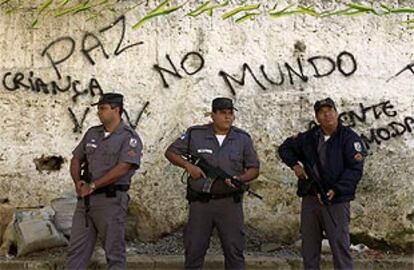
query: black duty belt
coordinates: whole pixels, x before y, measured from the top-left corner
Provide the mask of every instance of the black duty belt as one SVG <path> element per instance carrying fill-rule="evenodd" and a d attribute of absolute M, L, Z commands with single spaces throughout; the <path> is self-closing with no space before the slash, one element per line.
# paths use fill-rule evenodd
<path fill-rule="evenodd" d="M 241 198 L 241 193 L 238 191 L 233 192 L 229 193 L 219 194 L 213 194 L 194 190 L 190 185 L 187 185 L 187 192 L 186 199 L 190 202 L 196 201 L 207 202 L 211 200 L 216 200 L 226 198 L 233 197 L 234 201 L 236 202 L 240 202 Z"/>
<path fill-rule="evenodd" d="M 95 190 L 91 195 L 93 195 L 105 193 L 108 195 L 112 194 L 116 194 L 116 190 L 117 191 L 125 192 L 129 190 L 129 185 L 109 185 L 111 186 L 106 186 Z"/>
<path fill-rule="evenodd" d="M 232 197 L 237 193 L 232 192 L 234 193 L 218 194 L 207 194 L 207 196 L 211 199 L 215 200 L 216 199 L 220 199 L 225 198 Z"/>

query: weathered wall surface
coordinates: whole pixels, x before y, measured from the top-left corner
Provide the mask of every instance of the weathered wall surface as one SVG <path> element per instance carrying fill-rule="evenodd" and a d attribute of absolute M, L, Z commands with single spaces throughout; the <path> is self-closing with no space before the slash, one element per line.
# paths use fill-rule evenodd
<path fill-rule="evenodd" d="M 211 18 L 205 14 L 192 18 L 184 15 L 198 6 L 200 2 L 183 8 L 167 16 L 152 19 L 135 31 L 130 27 L 155 6 L 148 6 L 119 18 L 104 18 L 87 22 L 82 14 L 58 18 L 50 17 L 36 30 L 28 28 L 29 19 L 22 13 L 0 15 L 0 77 L 0 109 L 2 117 L 0 139 L 0 196 L 10 198 L 14 205 L 29 206 L 43 204 L 73 189 L 68 169 L 71 152 L 87 128 L 98 123 L 95 111 L 90 105 L 101 92 L 117 91 L 124 94 L 129 121 L 141 135 L 145 146 L 142 167 L 133 179 L 131 210 L 137 218 L 137 231 L 140 239 L 151 240 L 177 229 L 185 222 L 187 207 L 184 197 L 185 185 L 180 182 L 181 171 L 168 163 L 163 156 L 164 149 L 189 126 L 210 121 L 205 115 L 214 96 L 233 97 L 239 110 L 235 124 L 251 133 L 262 162 L 262 174 L 252 187 L 266 199 L 245 198 L 246 223 L 262 232 L 269 241 L 294 242 L 298 237 L 300 202 L 295 196 L 296 181 L 293 174 L 275 155 L 275 147 L 287 137 L 307 128 L 313 119 L 312 105 L 316 99 L 330 96 L 336 100 L 344 122 L 366 137 L 372 153 L 367 160 L 365 173 L 353 205 L 352 231 L 355 236 L 383 241 L 390 245 L 409 247 L 414 241 L 413 168 L 414 150 L 414 71 L 413 30 L 400 23 L 407 15 L 376 16 L 372 15 L 319 18 L 303 15 L 274 18 L 263 15 L 236 25 L 233 19 L 222 20 L 223 11 L 217 9 Z M 312 1 L 320 8 L 344 8 L 324 1 Z M 274 6 L 270 1 L 260 7 L 262 13 Z M 396 6 L 395 1 L 384 1 Z M 410 0 L 405 5 L 414 5 Z"/>

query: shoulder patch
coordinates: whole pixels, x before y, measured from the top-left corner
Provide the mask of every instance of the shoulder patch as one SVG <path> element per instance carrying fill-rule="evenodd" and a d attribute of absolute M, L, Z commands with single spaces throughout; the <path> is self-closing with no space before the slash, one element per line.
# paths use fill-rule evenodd
<path fill-rule="evenodd" d="M 138 144 L 138 140 L 135 138 L 130 138 L 129 142 L 129 146 L 133 148 L 135 148 Z"/>
<path fill-rule="evenodd" d="M 353 145 L 354 145 L 354 149 L 358 152 L 362 152 L 362 144 L 360 142 L 356 141 Z"/>

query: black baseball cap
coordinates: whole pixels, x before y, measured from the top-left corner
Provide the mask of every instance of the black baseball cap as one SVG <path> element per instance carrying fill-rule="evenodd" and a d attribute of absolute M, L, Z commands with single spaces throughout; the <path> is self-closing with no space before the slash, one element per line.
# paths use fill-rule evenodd
<path fill-rule="evenodd" d="M 220 97 L 219 98 L 215 98 L 212 102 L 212 111 L 227 109 L 238 110 L 234 107 L 233 102 L 230 98 Z"/>
<path fill-rule="evenodd" d="M 98 102 L 91 104 L 93 106 L 103 104 L 114 104 L 123 105 L 123 95 L 116 93 L 104 93 L 100 98 Z"/>
<path fill-rule="evenodd" d="M 324 99 L 316 101 L 314 105 L 314 110 L 316 114 L 321 108 L 325 106 L 330 107 L 336 110 L 336 107 L 334 101 L 329 97 Z"/>

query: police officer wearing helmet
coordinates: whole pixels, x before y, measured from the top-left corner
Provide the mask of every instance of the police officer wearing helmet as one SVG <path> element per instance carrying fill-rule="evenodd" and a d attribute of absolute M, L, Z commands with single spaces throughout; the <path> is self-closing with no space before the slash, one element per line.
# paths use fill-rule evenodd
<path fill-rule="evenodd" d="M 321 244 L 324 230 L 329 242 L 333 256 L 334 269 L 353 269 L 353 262 L 350 251 L 349 225 L 350 221 L 350 201 L 354 199 L 357 185 L 361 178 L 363 173 L 364 156 L 366 155 L 366 150 L 361 139 L 351 128 L 343 126 L 339 121 L 334 101 L 330 97 L 317 101 L 314 105 L 315 116 L 319 124 L 307 131 L 286 139 L 279 147 L 278 152 L 283 162 L 293 170 L 298 179 L 298 195 L 302 197 L 301 220 L 302 256 L 305 269 L 320 269 L 320 262 Z"/>
<path fill-rule="evenodd" d="M 125 228 L 129 198 L 127 193 L 132 176 L 139 167 L 142 148 L 142 143 L 137 133 L 123 122 L 121 117 L 123 110 L 123 95 L 115 93 L 107 93 L 102 95 L 98 102 L 91 105 L 97 105 L 98 116 L 102 124 L 89 129 L 73 152 L 70 167 L 70 171 L 75 187 L 79 199 L 74 213 L 69 248 L 68 257 L 65 265 L 66 269 L 86 269 L 90 258 L 93 253 L 97 238 L 101 239 L 109 269 L 126 269 Z M 83 162 L 87 162 L 91 183 L 80 180 L 80 169 Z M 88 205 L 84 202 L 88 199 Z"/>
<path fill-rule="evenodd" d="M 205 256 L 213 229 L 217 229 L 224 253 L 226 269 L 245 269 L 245 264 L 243 252 L 245 247 L 245 241 L 242 202 L 242 194 L 235 187 L 227 177 L 224 181 L 217 179 L 213 182 L 209 182 L 208 173 L 182 157 L 188 154 L 196 158 L 201 157 L 214 167 L 219 167 L 229 175 L 237 178 L 244 182 L 248 182 L 258 177 L 259 173 L 259 161 L 251 137 L 247 132 L 232 125 L 235 119 L 233 102 L 230 98 L 220 98 L 213 99 L 211 116 L 213 123 L 190 127 L 183 135 L 170 145 L 166 151 L 165 156 L 172 164 L 184 168 L 190 176 L 187 189 L 187 198 L 190 204 L 188 222 L 184 231 L 185 261 L 185 269 L 199 269 L 203 267 Z"/>

